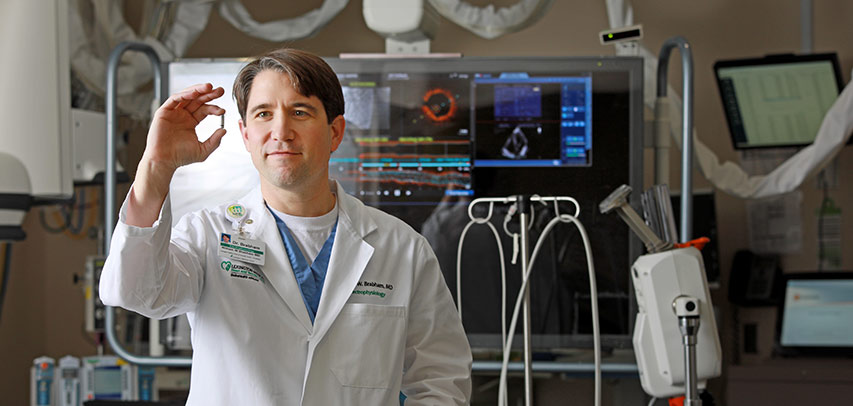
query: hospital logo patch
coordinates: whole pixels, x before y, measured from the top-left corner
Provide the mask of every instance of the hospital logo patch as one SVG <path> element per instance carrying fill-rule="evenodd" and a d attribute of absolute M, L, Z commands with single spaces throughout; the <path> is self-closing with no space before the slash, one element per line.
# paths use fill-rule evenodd
<path fill-rule="evenodd" d="M 245 265 L 235 264 L 230 261 L 225 260 L 220 263 L 220 268 L 224 271 L 230 274 L 231 277 L 235 278 L 252 280 L 258 282 L 265 283 L 264 277 L 259 273 L 250 267 Z"/>

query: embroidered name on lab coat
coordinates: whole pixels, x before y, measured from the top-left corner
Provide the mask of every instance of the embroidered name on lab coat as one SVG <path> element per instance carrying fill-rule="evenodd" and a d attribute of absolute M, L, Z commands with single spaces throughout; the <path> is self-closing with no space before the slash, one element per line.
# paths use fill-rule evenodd
<path fill-rule="evenodd" d="M 359 281 L 356 286 L 356 290 L 351 293 L 355 295 L 373 296 L 377 296 L 381 298 L 385 298 L 394 288 L 393 284 L 385 283 L 379 283 L 371 281 Z"/>

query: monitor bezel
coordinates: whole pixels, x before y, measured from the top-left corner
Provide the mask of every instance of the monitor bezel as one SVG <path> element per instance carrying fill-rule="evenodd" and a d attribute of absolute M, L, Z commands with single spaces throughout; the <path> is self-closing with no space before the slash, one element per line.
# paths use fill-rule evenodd
<path fill-rule="evenodd" d="M 785 357 L 793 357 L 814 356 L 818 357 L 839 356 L 853 356 L 853 343 L 849 346 L 834 347 L 820 346 L 795 346 L 782 344 L 782 332 L 788 285 L 791 280 L 846 280 L 853 281 L 853 272 L 849 271 L 828 271 L 826 272 L 808 272 L 788 273 L 782 274 L 783 284 L 783 295 L 778 301 L 774 347 L 774 355 Z"/>
<path fill-rule="evenodd" d="M 642 137 L 644 100 L 643 95 L 644 67 L 642 58 L 611 56 L 592 57 L 564 56 L 465 56 L 467 57 L 382 58 L 364 57 L 324 58 L 336 72 L 378 72 L 382 73 L 402 71 L 421 73 L 513 71 L 535 73 L 554 73 L 567 70 L 569 64 L 573 71 L 596 72 L 627 72 L 630 81 L 628 90 L 633 108 L 630 113 L 630 165 L 630 184 L 634 190 L 642 190 Z M 592 348 L 592 335 L 533 335 L 533 346 L 542 351 L 558 351 L 566 348 Z M 627 335 L 602 335 L 602 345 L 607 348 L 631 348 L 634 325 L 633 318 L 638 311 L 633 289 L 629 289 L 629 330 Z M 472 347 L 485 350 L 499 348 L 500 334 L 468 334 Z M 626 229 L 629 237 L 629 266 L 642 252 L 641 242 Z M 639 205 L 639 194 L 635 193 L 631 198 L 632 204 Z M 523 342 L 518 336 L 513 345 L 518 346 Z M 626 271 L 626 277 L 630 278 L 630 274 Z"/>
<path fill-rule="evenodd" d="M 837 53 L 821 53 L 819 54 L 797 55 L 793 54 L 771 55 L 758 58 L 753 58 L 722 60 L 716 62 L 713 68 L 718 91 L 722 105 L 732 145 L 735 150 L 755 150 L 777 148 L 801 148 L 812 143 L 792 144 L 788 144 L 780 145 L 776 144 L 766 145 L 740 145 L 735 138 L 733 127 L 733 119 L 729 114 L 725 107 L 722 81 L 720 75 L 720 70 L 730 68 L 752 67 L 772 65 L 782 65 L 809 62 L 830 62 L 832 66 L 839 95 L 844 87 Z"/>

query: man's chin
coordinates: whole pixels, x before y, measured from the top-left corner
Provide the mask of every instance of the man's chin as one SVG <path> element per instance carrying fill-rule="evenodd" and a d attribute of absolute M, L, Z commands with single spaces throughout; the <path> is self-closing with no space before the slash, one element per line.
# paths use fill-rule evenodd
<path fill-rule="evenodd" d="M 298 182 L 296 178 L 293 174 L 289 173 L 284 174 L 278 173 L 280 174 L 266 174 L 262 177 L 265 182 L 270 186 L 278 188 L 284 188 L 286 189 L 295 186 Z"/>

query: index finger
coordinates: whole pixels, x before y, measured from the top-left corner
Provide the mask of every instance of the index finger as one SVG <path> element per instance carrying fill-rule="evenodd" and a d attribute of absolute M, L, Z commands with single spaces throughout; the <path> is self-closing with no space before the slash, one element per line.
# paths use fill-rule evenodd
<path fill-rule="evenodd" d="M 188 112 L 193 113 L 200 107 L 211 101 L 223 96 L 225 91 L 222 87 L 218 87 L 208 92 L 200 95 L 200 96 L 189 101 L 183 106 Z"/>
<path fill-rule="evenodd" d="M 179 108 L 204 94 L 211 92 L 213 89 L 211 83 L 206 83 L 202 84 L 196 84 L 172 95 L 164 102 L 161 108 L 170 109 L 174 109 Z"/>

